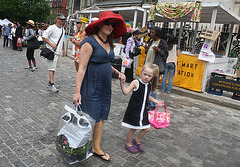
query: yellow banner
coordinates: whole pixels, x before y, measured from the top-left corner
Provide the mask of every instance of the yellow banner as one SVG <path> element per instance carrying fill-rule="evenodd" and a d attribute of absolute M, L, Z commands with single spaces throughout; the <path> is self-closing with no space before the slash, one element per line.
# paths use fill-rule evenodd
<path fill-rule="evenodd" d="M 177 59 L 177 75 L 173 77 L 173 85 L 195 91 L 200 92 L 201 92 L 203 75 L 204 75 L 205 63 L 205 61 L 199 60 L 197 56 L 195 56 L 180 54 L 180 55 Z"/>

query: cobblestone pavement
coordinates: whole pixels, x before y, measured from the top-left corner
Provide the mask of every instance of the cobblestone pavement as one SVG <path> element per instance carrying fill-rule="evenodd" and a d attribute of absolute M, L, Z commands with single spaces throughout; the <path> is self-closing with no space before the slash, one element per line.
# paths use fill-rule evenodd
<path fill-rule="evenodd" d="M 145 153 L 131 154 L 124 149 L 127 129 L 121 126 L 121 121 L 129 99 L 130 95 L 124 96 L 121 92 L 118 80 L 113 79 L 112 88 L 112 101 L 109 119 L 105 124 L 101 145 L 103 150 L 110 154 L 112 158 L 112 162 L 105 162 L 96 157 L 92 157 L 82 162 L 76 164 L 71 166 L 94 167 L 133 167 L 137 166 L 142 167 L 175 166 L 180 167 L 210 167 L 214 166 L 219 167 L 240 167 L 240 133 L 239 129 L 240 121 L 240 114 L 239 110 L 228 108 L 172 93 L 169 95 L 158 92 L 158 98 L 164 100 L 171 115 L 171 122 L 168 128 L 159 130 L 153 129 L 143 138 L 142 143 L 145 147 Z M 27 61 L 25 56 L 26 48 L 21 52 L 12 50 L 8 48 L 2 48 L 2 40 L 0 43 L 0 79 L 1 81 L 0 90 L 0 167 L 16 166 L 21 167 L 37 167 L 41 166 L 52 167 L 64 167 L 69 165 L 62 158 L 60 154 L 55 150 L 54 142 L 57 132 L 59 120 L 65 104 L 71 105 L 74 89 L 72 85 L 75 79 L 75 73 L 74 64 L 72 60 L 66 57 L 61 59 L 55 78 L 55 82 L 61 86 L 59 93 L 53 93 L 49 92 L 46 86 L 48 81 L 48 73 L 46 64 L 46 60 L 39 57 L 39 50 L 35 50 L 35 56 L 39 70 L 36 72 L 31 72 L 25 69 L 27 66 Z"/>

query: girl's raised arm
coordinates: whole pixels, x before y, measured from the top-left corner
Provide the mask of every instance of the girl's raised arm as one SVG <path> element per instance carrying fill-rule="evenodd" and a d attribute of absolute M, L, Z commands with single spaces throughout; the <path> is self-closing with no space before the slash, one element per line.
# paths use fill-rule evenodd
<path fill-rule="evenodd" d="M 133 89 L 137 88 L 138 81 L 137 80 L 133 80 L 129 86 L 127 87 L 125 87 L 124 81 L 123 83 L 121 79 L 120 82 L 120 83 L 123 94 L 126 95 L 132 91 Z"/>

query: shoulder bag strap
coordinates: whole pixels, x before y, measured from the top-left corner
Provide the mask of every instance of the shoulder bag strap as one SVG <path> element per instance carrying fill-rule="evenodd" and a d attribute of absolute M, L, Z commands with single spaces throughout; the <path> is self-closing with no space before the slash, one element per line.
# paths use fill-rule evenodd
<path fill-rule="evenodd" d="M 135 43 L 135 46 L 138 47 L 138 44 L 135 38 L 133 38 Z"/>
<path fill-rule="evenodd" d="M 63 34 L 63 29 L 62 27 L 62 32 L 60 37 L 56 45 L 57 47 Z"/>

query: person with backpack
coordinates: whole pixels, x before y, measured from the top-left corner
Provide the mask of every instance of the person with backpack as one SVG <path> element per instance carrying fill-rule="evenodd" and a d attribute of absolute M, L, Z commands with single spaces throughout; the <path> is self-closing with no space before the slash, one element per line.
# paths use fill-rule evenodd
<path fill-rule="evenodd" d="M 134 56 L 138 56 L 139 53 L 140 55 L 140 50 L 139 46 L 141 46 L 141 44 L 138 40 L 138 36 L 140 33 L 139 29 L 135 29 L 137 30 L 134 30 L 131 37 L 129 38 L 128 38 L 125 50 L 126 56 L 127 59 L 131 58 L 132 60 Z M 133 80 L 133 63 L 132 61 L 131 68 L 126 68 L 125 70 L 126 82 L 131 83 Z M 138 52 L 137 50 L 138 48 Z"/>

